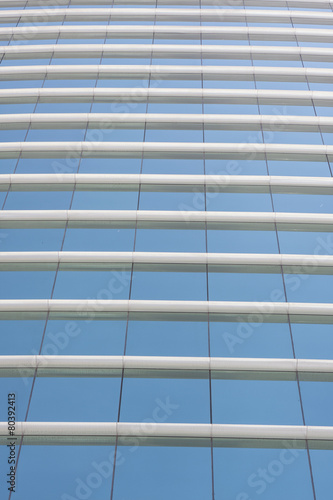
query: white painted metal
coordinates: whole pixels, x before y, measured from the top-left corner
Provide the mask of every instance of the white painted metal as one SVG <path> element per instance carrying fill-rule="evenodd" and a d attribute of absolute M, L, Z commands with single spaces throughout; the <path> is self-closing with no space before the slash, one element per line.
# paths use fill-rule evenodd
<path fill-rule="evenodd" d="M 177 66 L 165 65 L 91 65 L 54 65 L 20 66 L 0 66 L 0 79 L 6 81 L 21 80 L 66 79 L 136 79 L 149 78 L 159 81 L 161 86 L 163 80 L 199 80 L 203 79 L 210 80 L 251 80 L 255 78 L 259 81 L 289 81 L 331 83 L 333 79 L 333 69 L 329 68 L 299 67 L 239 66 L 215 66 L 181 65 Z"/>
<path fill-rule="evenodd" d="M 78 129 L 92 128 L 96 129 L 125 128 L 171 129 L 216 130 L 259 130 L 282 131 L 323 132 L 333 132 L 333 118 L 317 116 L 275 115 L 253 115 L 247 114 L 243 115 L 233 114 L 224 115 L 216 114 L 189 114 L 169 113 L 165 114 L 141 113 L 30 113 L 28 114 L 7 114 L 0 115 L 0 129 L 23 129 L 29 127 L 33 129 Z"/>
<path fill-rule="evenodd" d="M 64 20 L 72 22 L 88 21 L 92 22 L 101 21 L 108 21 L 111 15 L 113 21 L 158 21 L 187 22 L 191 21 L 198 22 L 243 22 L 266 23 L 285 23 L 327 25 L 333 25 L 333 11 L 325 12 L 313 10 L 270 10 L 219 8 L 214 9 L 168 8 L 116 8 L 80 8 L 70 9 L 60 7 L 55 9 L 51 8 L 15 10 L 3 10 L 0 15 L 3 23 L 29 22 L 37 24 L 43 22 L 60 22 Z"/>
<path fill-rule="evenodd" d="M 308 91 L 278 90 L 280 91 L 262 89 L 258 90 L 252 89 L 197 89 L 187 88 L 183 89 L 177 88 L 105 88 L 101 87 L 91 88 L 46 88 L 0 89 L 0 104 L 48 102 L 116 102 L 127 103 L 148 102 L 171 103 L 188 103 L 223 104 L 271 104 L 301 106 L 333 106 L 333 92 L 325 91 Z"/>
<path fill-rule="evenodd" d="M 59 270 L 108 270 L 112 269 L 131 270 L 133 264 L 135 271 L 157 271 L 206 272 L 207 266 L 209 272 L 271 273 L 280 273 L 283 269 L 284 273 L 305 274 L 333 274 L 333 256 L 327 255 L 250 254 L 214 253 L 138 252 L 90 252 L 86 251 L 60 252 L 55 251 L 47 252 L 0 252 L 0 270 L 36 270 L 55 269 L 59 266 Z"/>
<path fill-rule="evenodd" d="M 333 146 L 306 144 L 274 144 L 252 143 L 207 143 L 133 142 L 88 142 L 6 142 L 0 143 L 0 158 L 73 158 L 82 156 L 88 158 L 154 158 L 175 158 L 198 159 L 215 159 L 230 158 L 263 160 L 266 158 L 270 160 L 285 160 L 322 161 L 333 160 Z M 59 171 L 57 167 L 58 163 L 54 163 L 55 172 Z"/>
<path fill-rule="evenodd" d="M 31 45 L 20 45 L 0 46 L 0 57 L 6 60 L 16 60 L 58 58 L 137 58 L 198 59 L 255 60 L 302 61 L 333 62 L 333 49 L 325 47 L 269 46 L 227 45 L 228 46 L 212 45 L 150 44 L 61 44 Z"/>
<path fill-rule="evenodd" d="M 213 378 L 221 378 L 251 380 L 296 380 L 296 374 L 300 380 L 333 381 L 333 360 L 258 358 L 161 357 L 151 356 L 108 356 L 34 355 L 9 355 L 0 357 L 0 377 L 29 377 L 33 376 L 46 377 L 76 377 L 99 376 L 120 377 L 123 371 L 125 377 L 166 378 L 207 378 L 210 371 Z"/>
<path fill-rule="evenodd" d="M 135 444 L 148 446 L 155 445 L 188 446 L 211 446 L 212 439 L 215 446 L 256 447 L 270 447 L 281 448 L 285 450 L 304 448 L 307 441 L 310 448 L 321 449 L 333 449 L 333 427 L 323 427 L 288 425 L 248 425 L 226 424 L 183 424 L 147 422 L 142 423 L 112 422 L 16 422 L 15 435 L 19 437 L 24 437 L 23 444 L 68 444 L 105 445 L 114 444 L 117 436 L 119 445 L 133 445 L 133 439 Z M 8 426 L 7 422 L 0 422 L 0 434 L 1 444 L 8 443 Z"/>
<path fill-rule="evenodd" d="M 125 191 L 138 190 L 139 186 L 142 191 L 191 192 L 204 192 L 204 189 L 213 192 L 246 192 L 261 193 L 268 192 L 278 193 L 323 194 L 333 194 L 333 179 L 328 177 L 271 176 L 242 175 L 242 176 L 222 174 L 218 175 L 150 174 L 80 174 L 21 174 L 0 174 L 0 191 L 7 191 L 10 187 L 11 191 L 26 191 L 43 190 L 47 191 L 70 190 L 86 190 L 104 190 Z"/>
<path fill-rule="evenodd" d="M 211 321 L 237 321 L 283 323 L 290 321 L 296 323 L 322 324 L 321 323 L 333 324 L 333 304 L 325 303 L 304 303 L 223 301 L 225 302 L 209 301 L 179 301 L 165 300 L 161 301 L 147 300 L 104 300 L 98 298 L 86 300 L 28 299 L 6 300 L 0 300 L 0 319 L 43 319 L 47 316 L 51 319 L 78 319 L 87 320 L 110 319 L 126 319 L 129 313 L 132 320 L 170 320 L 207 321 L 208 315 Z"/>
<path fill-rule="evenodd" d="M 264 26 L 260 27 L 254 26 L 247 27 L 239 26 L 226 26 L 222 24 L 218 26 L 185 26 L 163 25 L 112 25 L 108 26 L 102 25 L 54 25 L 46 26 L 37 24 L 31 26 L 0 27 L 0 40 L 22 40 L 55 39 L 86 39 L 96 38 L 103 39 L 108 38 L 145 39 L 154 37 L 156 39 L 189 39 L 218 40 L 222 39 L 231 40 L 239 40 L 294 41 L 332 43 L 333 34 L 331 29 L 320 29 L 295 27 L 291 28 L 270 26 L 269 28 Z"/>

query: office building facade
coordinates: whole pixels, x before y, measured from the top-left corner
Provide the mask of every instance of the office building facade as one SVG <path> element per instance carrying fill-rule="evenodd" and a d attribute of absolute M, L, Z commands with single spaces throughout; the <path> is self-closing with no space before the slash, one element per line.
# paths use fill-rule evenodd
<path fill-rule="evenodd" d="M 333 1 L 327 0 L 0 0 L 0 206 L 0 375 L 0 496 L 9 500 L 156 500 L 183 499 L 214 500 L 327 500 L 333 488 L 333 198 L 333 86 Z"/>

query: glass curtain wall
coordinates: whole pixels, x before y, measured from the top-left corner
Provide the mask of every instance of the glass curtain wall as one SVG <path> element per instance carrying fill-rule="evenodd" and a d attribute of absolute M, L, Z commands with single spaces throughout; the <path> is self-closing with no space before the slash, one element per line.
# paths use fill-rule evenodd
<path fill-rule="evenodd" d="M 329 0 L 15 0 L 0 0 L 0 429 L 0 496 L 7 500 L 156 500 L 210 500 L 327 500 L 333 488 L 333 163 L 333 3 Z"/>

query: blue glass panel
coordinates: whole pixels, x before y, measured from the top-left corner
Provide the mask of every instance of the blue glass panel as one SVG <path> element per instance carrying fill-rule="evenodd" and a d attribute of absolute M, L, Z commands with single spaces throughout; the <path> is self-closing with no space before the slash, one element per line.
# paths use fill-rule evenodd
<path fill-rule="evenodd" d="M 269 193 L 227 193 L 223 192 L 221 193 L 208 191 L 206 195 L 207 210 L 212 211 L 243 211 L 264 212 L 268 212 L 272 211 L 272 205 L 271 198 Z"/>
<path fill-rule="evenodd" d="M 306 425 L 321 426 L 332 426 L 333 424 L 332 408 L 333 393 L 333 385 L 329 382 L 305 382 L 301 381 L 300 384 L 305 420 Z"/>
<path fill-rule="evenodd" d="M 327 162 L 299 161 L 274 161 L 268 160 L 269 171 L 271 175 L 298 176 L 331 176 L 330 171 Z"/>
<path fill-rule="evenodd" d="M 171 159 L 173 160 L 163 159 L 144 159 L 143 164 L 143 173 L 148 174 L 148 173 L 157 174 L 204 174 L 204 162 L 201 160 Z"/>
<path fill-rule="evenodd" d="M 95 210 L 136 210 L 138 201 L 138 193 L 134 191 L 133 192 L 113 191 L 75 191 L 71 208 L 77 210 L 86 210 L 90 209 Z"/>
<path fill-rule="evenodd" d="M 234 58 L 236 59 L 220 58 L 213 59 L 209 58 L 205 58 L 202 62 L 203 66 L 251 66 L 252 64 L 251 60 L 246 59 L 246 58 L 242 59 Z"/>
<path fill-rule="evenodd" d="M 332 107 L 322 107 L 317 104 L 315 108 L 316 108 L 316 114 L 319 116 L 327 116 L 332 117 L 333 113 L 333 111 Z"/>
<path fill-rule="evenodd" d="M 210 448 L 204 448 L 152 447 L 120 446 L 117 453 L 117 465 L 115 473 L 114 500 L 120 500 L 134 497 L 138 500 L 155 500 L 157 495 L 160 500 L 180 500 L 186 497 L 196 500 L 205 500 L 211 497 L 211 477 Z"/>
<path fill-rule="evenodd" d="M 59 421 L 68 422 L 72 421 L 83 422 L 104 422 L 117 420 L 120 388 L 120 378 L 37 378 L 35 383 L 28 417 L 29 421 Z"/>
<path fill-rule="evenodd" d="M 20 142 L 25 140 L 25 137 L 27 133 L 27 130 L 0 130 L 0 141 L 3 142 Z"/>
<path fill-rule="evenodd" d="M 106 44 L 111 45 L 117 46 L 119 44 L 151 44 L 152 42 L 152 38 L 138 38 L 136 39 L 131 37 L 129 38 L 122 37 L 124 38 L 109 38 L 105 40 L 106 41 L 102 40 L 99 42 L 101 43 L 105 42 Z M 158 43 L 159 41 L 158 39 L 154 39 L 154 43 Z M 86 39 L 82 39 L 82 43 L 86 43 Z M 141 8 L 139 7 L 141 6 L 137 5 L 133 8 Z M 166 40 L 166 43 L 169 43 L 169 40 Z M 125 5 L 122 6 L 125 7 Z M 90 40 L 89 43 L 91 43 Z M 171 44 L 171 39 L 170 42 Z"/>
<path fill-rule="evenodd" d="M 168 88 L 195 88 L 200 89 L 202 88 L 202 84 L 200 80 L 201 79 L 196 80 L 186 79 L 170 80 L 172 79 L 164 79 L 162 75 L 159 79 L 154 82 L 150 84 L 150 87 L 157 88 L 155 87 Z"/>
<path fill-rule="evenodd" d="M 126 325 L 126 321 L 93 321 L 93 313 L 87 320 L 72 320 L 68 321 L 54 320 L 49 320 L 47 324 L 42 350 L 42 355 L 123 355 L 124 347 Z"/>
<path fill-rule="evenodd" d="M 312 302 L 333 303 L 333 276 L 298 274 L 300 275 L 286 275 L 285 279 L 288 301 L 293 302 Z"/>
<path fill-rule="evenodd" d="M 8 420 L 8 407 L 7 403 L 9 394 L 15 394 L 15 416 L 16 422 L 24 421 L 25 419 L 27 409 L 32 386 L 32 378 L 26 377 L 26 373 L 23 369 L 19 377 L 15 378 L 8 377 L 4 378 L 0 377 L 0 396 L 2 403 L 0 407 L 0 421 L 5 422 Z"/>
<path fill-rule="evenodd" d="M 53 113 L 51 112 L 59 113 L 86 113 L 90 112 L 91 103 L 87 102 L 88 103 L 72 102 L 74 103 L 68 102 L 58 102 L 54 103 L 42 102 L 38 102 L 36 108 L 35 113 Z"/>
<path fill-rule="evenodd" d="M 134 90 L 129 95 L 133 97 L 128 97 L 128 102 L 124 101 L 118 102 L 96 102 L 92 104 L 92 112 L 101 113 L 123 113 L 126 115 L 129 113 L 146 113 L 147 103 L 145 102 L 135 102 L 136 96 L 140 92 L 136 92 L 136 89 L 132 89 Z"/>
<path fill-rule="evenodd" d="M 278 91 L 283 89 L 286 90 L 308 90 L 308 85 L 306 82 L 284 81 L 275 82 L 273 81 L 264 81 L 258 80 L 256 84 L 257 88 L 260 89 L 269 89 Z"/>
<path fill-rule="evenodd" d="M 333 359 L 333 344 L 332 325 L 319 325 L 297 324 L 293 324 L 292 329 L 296 356 L 297 358 L 314 359 Z"/>
<path fill-rule="evenodd" d="M 53 58 L 51 62 L 51 65 L 97 65 L 101 63 L 100 57 L 92 58 L 81 57 L 83 56 L 74 59 L 72 58 Z"/>
<path fill-rule="evenodd" d="M 29 103 L 23 104 L 25 103 L 19 104 L 8 104 L 4 103 L 7 105 L 5 106 L 1 104 L 1 109 L 5 114 L 26 113 L 33 113 L 35 108 L 35 104 L 33 103 Z"/>
<path fill-rule="evenodd" d="M 170 39 L 154 38 L 154 45 L 200 45 L 200 36 L 198 33 L 197 35 L 194 34 L 192 39 L 180 39 L 174 38 Z M 197 39 L 194 38 L 196 35 L 197 37 Z M 172 6 L 174 7 L 172 8 L 176 7 L 178 6 Z M 175 36 L 177 36 L 176 33 Z M 145 43 L 144 40 L 143 43 Z"/>
<path fill-rule="evenodd" d="M 284 301 L 283 292 L 283 284 L 281 275 L 277 274 L 273 275 L 268 274 L 224 273 L 217 273 L 209 272 L 208 278 L 209 286 L 209 294 L 210 300 L 263 301 L 268 301 L 280 291 L 281 301 Z"/>
<path fill-rule="evenodd" d="M 80 173 L 139 173 L 141 165 L 141 159 L 107 159 L 109 158 L 101 159 L 96 159 L 82 158 L 80 165 Z"/>
<path fill-rule="evenodd" d="M 0 329 L 1 333 L 0 337 L 1 341 L 0 355 L 21 355 L 38 354 L 41 343 L 45 322 L 42 320 L 29 321 L 19 320 L 18 321 L 12 320 L 8 321 L 2 320 L 0 323 Z"/>
<path fill-rule="evenodd" d="M 191 142 L 198 143 L 203 142 L 203 130 L 160 130 L 158 129 L 154 130 L 148 129 L 146 132 L 146 142 Z M 181 113 L 184 111 L 180 110 L 178 111 Z"/>
<path fill-rule="evenodd" d="M 56 210 L 67 209 L 69 208 L 72 195 L 72 192 L 47 191 L 47 192 L 40 191 L 24 192 L 10 191 L 7 198 L 5 206 L 5 210 Z"/>
<path fill-rule="evenodd" d="M 7 192 L 0 192 L 0 207 L 2 207 L 4 202 L 6 198 Z"/>
<path fill-rule="evenodd" d="M 283 131 L 283 121 L 277 131 L 272 126 L 272 130 L 263 132 L 264 138 L 264 143 L 291 144 L 322 144 L 322 140 L 321 135 L 317 132 L 305 132 L 301 131 L 297 132 L 287 131 Z"/>
<path fill-rule="evenodd" d="M 203 88 L 212 89 L 238 89 L 236 88 L 243 89 L 253 89 L 255 88 L 254 81 L 250 80 L 251 81 L 233 80 L 210 80 L 204 76 L 203 83 Z"/>
<path fill-rule="evenodd" d="M 178 58 L 153 58 L 152 60 L 152 64 L 155 65 L 159 66 L 168 65 L 183 66 L 189 64 L 192 66 L 199 66 L 201 65 L 201 61 L 200 54 L 198 58 L 195 58 L 183 59 L 176 57 Z M 141 59 L 137 60 L 141 62 Z"/>
<path fill-rule="evenodd" d="M 114 447 L 104 446 L 36 446 L 23 445 L 17 473 L 17 489 L 15 496 L 17 500 L 23 500 L 28 497 L 33 498 L 38 498 L 46 495 L 49 500 L 67 500 L 88 498 L 92 500 L 109 500 L 110 496 L 114 457 Z"/>
<path fill-rule="evenodd" d="M 27 142 L 50 141 L 83 141 L 85 136 L 85 129 L 76 130 L 68 129 L 47 129 L 43 130 L 29 130 L 27 137 Z"/>
<path fill-rule="evenodd" d="M 50 64 L 50 59 L 48 58 L 34 58 L 36 59 L 30 58 L 32 59 L 24 59 L 20 60 L 14 59 L 3 59 L 1 62 L 1 66 L 29 66 L 46 65 Z"/>
<path fill-rule="evenodd" d="M 132 356 L 208 356 L 208 325 L 204 322 L 172 322 L 162 321 L 158 322 L 152 321 L 129 321 L 128 328 L 126 350 L 126 354 Z"/>
<path fill-rule="evenodd" d="M 131 298 L 144 300 L 148 299 L 153 300 L 207 300 L 206 279 L 206 273 L 201 273 L 151 272 L 136 272 L 134 267 L 132 290 Z"/>
<path fill-rule="evenodd" d="M 50 298 L 52 288 L 55 274 L 53 271 L 41 272 L 8 271 L 4 272 L 0 272 L 0 299 L 23 299 L 27 298 L 31 299 L 44 298 Z"/>
<path fill-rule="evenodd" d="M 226 498 L 234 500 L 251 500 L 259 497 L 263 500 L 280 500 L 282 495 L 285 500 L 293 500 L 296 494 L 305 500 L 312 500 L 313 496 L 311 484 L 311 480 L 306 451 L 294 448 L 292 443 L 287 445 L 282 449 L 274 449 L 214 448 L 214 481 L 216 498 Z"/>
<path fill-rule="evenodd" d="M 231 45 L 229 44 L 236 45 L 249 45 L 249 40 L 247 39 L 241 40 L 243 39 L 238 40 L 238 39 L 211 39 L 206 39 L 204 35 L 203 34 L 203 39 L 202 41 L 203 45 Z M 205 8 L 208 7 L 209 6 L 205 6 Z"/>
<path fill-rule="evenodd" d="M 281 425 L 303 425 L 297 384 L 295 381 L 239 380 L 212 380 L 212 390 L 213 422 L 217 423 Z"/>
<path fill-rule="evenodd" d="M 9 83 L 8 81 L 0 81 L 0 88 L 3 89 L 12 88 L 10 89 L 21 88 L 40 88 L 43 84 L 43 80 L 30 80 L 26 79 L 28 80 L 21 80 L 23 81 L 18 80 L 14 80 Z"/>
<path fill-rule="evenodd" d="M 146 192 L 144 191 L 140 193 L 140 210 L 171 210 L 180 211 L 205 210 L 204 193 L 166 192 Z"/>
<path fill-rule="evenodd" d="M 86 140 L 89 141 L 96 142 L 96 138 L 100 142 L 123 142 L 127 141 L 128 142 L 132 141 L 135 142 L 142 142 L 144 135 L 144 129 L 116 128 L 111 127 L 107 129 L 100 128 L 96 129 L 92 129 L 92 128 L 87 131 Z M 126 120 L 126 116 L 124 119 Z"/>
<path fill-rule="evenodd" d="M 139 91 L 139 89 L 146 88 L 150 85 L 147 77 L 143 79 L 101 79 L 97 80 L 96 87 L 119 88 L 131 88 L 135 91 L 135 90 Z"/>
<path fill-rule="evenodd" d="M 140 229 L 137 231 L 136 244 L 136 251 L 187 252 L 205 252 L 205 234 L 204 230 L 181 230 L 155 229 L 157 230 L 149 229 Z"/>
<path fill-rule="evenodd" d="M 324 144 L 329 145 L 333 145 L 333 135 L 330 133 L 323 133 L 322 135 L 324 143 Z"/>
<path fill-rule="evenodd" d="M 210 416 L 209 407 L 209 380 L 173 379 L 135 379 L 125 377 L 123 385 L 120 418 L 121 421 L 146 422 L 153 420 L 163 422 L 168 422 L 209 423 Z"/>
<path fill-rule="evenodd" d="M 53 79 L 49 78 L 51 79 L 46 79 L 43 85 L 44 88 L 78 88 L 95 87 L 96 83 L 96 79 L 80 79 L 80 78 L 73 80 L 67 78 L 63 79 Z M 41 87 L 43 82 L 42 81 L 40 85 L 36 84 L 31 86 L 36 87 Z"/>
<path fill-rule="evenodd" d="M 14 170 L 17 163 L 17 159 L 1 159 L 0 164 L 0 173 L 2 174 L 9 173 L 13 173 Z"/>
<path fill-rule="evenodd" d="M 53 173 L 51 174 L 60 173 L 76 173 L 79 165 L 79 158 L 44 159 L 20 158 L 17 166 L 16 173 L 21 173 L 25 174 L 30 173 Z"/>
<path fill-rule="evenodd" d="M 283 125 L 285 120 L 287 120 L 286 116 L 297 115 L 314 116 L 315 114 L 313 105 L 311 103 L 308 106 L 304 105 L 297 105 L 296 101 L 293 106 L 289 103 L 281 105 L 273 104 L 260 104 L 260 114 L 271 115 L 275 117 L 272 123 L 273 127 L 279 130 L 283 129 Z"/>
<path fill-rule="evenodd" d="M 250 159 L 246 160 L 236 159 L 231 160 L 205 160 L 206 173 L 212 175 L 267 175 L 267 169 L 266 162 L 261 160 L 256 160 Z"/>
<path fill-rule="evenodd" d="M 333 196 L 317 195 L 306 195 L 276 194 L 273 195 L 275 209 L 277 212 L 316 213 L 333 213 Z"/>
<path fill-rule="evenodd" d="M 261 132 L 254 131 L 236 130 L 205 130 L 205 142 L 226 143 L 263 143 Z"/>
<path fill-rule="evenodd" d="M 293 357 L 291 342 L 290 337 L 289 325 L 285 324 L 273 324 L 258 322 L 258 318 L 254 316 L 249 318 L 248 322 L 245 321 L 237 323 L 210 323 L 211 357 L 233 357 L 274 358 L 288 358 Z"/>
<path fill-rule="evenodd" d="M 258 108 L 257 104 L 226 104 L 204 104 L 204 110 L 205 114 L 258 114 Z"/>
<path fill-rule="evenodd" d="M 119 270 L 121 271 L 104 272 L 106 271 L 59 271 L 54 290 L 53 298 L 58 299 L 95 299 L 98 304 L 98 300 L 127 299 L 129 294 L 130 276 L 130 272 Z"/>
<path fill-rule="evenodd" d="M 333 450 L 311 450 L 310 453 L 316 496 L 317 500 L 325 500 L 329 491 L 331 491 L 333 484 L 333 477 L 331 472 L 333 465 Z"/>
<path fill-rule="evenodd" d="M 69 228 L 66 234 L 66 238 L 64 244 L 64 250 L 69 251 L 118 251 L 132 251 L 134 242 L 134 229 L 81 229 Z"/>
<path fill-rule="evenodd" d="M 284 59 L 280 60 L 268 59 L 269 58 L 263 60 L 263 59 L 253 57 L 253 64 L 257 67 L 263 66 L 264 67 L 268 66 L 273 67 L 292 67 L 301 68 L 302 66 L 302 62 L 299 58 L 299 60 L 288 60 Z"/>
<path fill-rule="evenodd" d="M 320 255 L 333 255 L 333 236 L 331 233 L 313 232 L 305 232 L 279 231 L 279 240 L 281 253 Z"/>
<path fill-rule="evenodd" d="M 61 245 L 64 233 L 64 229 L 1 229 L 0 234 L 0 251 L 43 251 L 60 250 Z"/>
<path fill-rule="evenodd" d="M 254 253 L 278 253 L 277 241 L 275 233 L 272 231 L 248 231 L 242 230 L 238 231 L 220 230 L 208 230 L 208 252 L 215 252 Z"/>

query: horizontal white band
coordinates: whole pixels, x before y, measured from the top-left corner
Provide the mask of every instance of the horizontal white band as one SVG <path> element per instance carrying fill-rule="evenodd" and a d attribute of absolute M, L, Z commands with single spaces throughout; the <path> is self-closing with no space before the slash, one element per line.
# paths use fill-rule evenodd
<path fill-rule="evenodd" d="M 243 321 L 253 323 L 288 323 L 333 324 L 333 304 L 325 303 L 306 303 L 225 301 L 221 302 L 211 301 L 131 300 L 73 299 L 69 300 L 53 299 L 14 299 L 12 300 L 0 300 L 0 319 L 19 320 L 46 319 L 72 319 L 89 321 L 110 319 L 119 320 L 126 320 L 129 316 L 130 320 L 156 321 L 194 321 L 235 322 Z"/>
<path fill-rule="evenodd" d="M 297 28 L 280 27 L 232 26 L 190 26 L 158 25 L 87 25 L 83 26 L 77 25 L 36 25 L 29 26 L 0 27 L 0 40 L 23 40 L 54 39 L 87 39 L 96 38 L 103 39 L 107 38 L 146 39 L 152 38 L 157 39 L 167 39 L 226 40 L 239 40 L 294 41 L 317 42 L 328 43 L 332 42 L 333 34 L 331 29 Z"/>
<path fill-rule="evenodd" d="M 322 161 L 333 160 L 333 146 L 305 144 L 274 144 L 252 143 L 224 143 L 142 142 L 95 142 L 91 141 L 79 142 L 6 142 L 0 143 L 0 158 L 55 158 L 59 159 L 68 158 L 116 158 L 189 159 L 230 159 L 234 158 L 248 160 L 279 160 L 290 161 L 294 160 L 311 161 Z M 59 163 L 54 162 L 54 171 L 59 171 Z M 66 163 L 62 166 L 66 169 Z"/>
<path fill-rule="evenodd" d="M 267 7 L 290 8 L 330 9 L 333 5 L 332 0 L 315 0 L 315 4 L 313 0 L 230 0 L 199 0 L 185 0 L 159 0 L 159 5 L 205 5 L 209 6 L 212 5 L 216 7 L 222 6 L 231 7 Z M 0 0 L 0 8 L 35 7 L 44 7 L 79 6 L 92 5 L 91 0 L 4 0 Z M 156 5 L 156 0 L 115 0 L 114 5 Z M 101 6 L 105 5 L 110 6 L 110 0 L 94 0 L 94 6 Z"/>
<path fill-rule="evenodd" d="M 333 230 L 333 214 L 270 212 L 258 212 L 198 211 L 184 210 L 180 207 L 179 211 L 145 210 L 47 210 L 42 211 L 36 210 L 0 210 L 0 228 L 54 228 L 67 226 L 78 228 L 143 228 L 202 229 L 206 227 L 210 229 L 249 230 L 272 230 L 277 229 L 283 231 L 304 231 L 325 232 Z"/>
<path fill-rule="evenodd" d="M 59 174 L 19 174 L 0 174 L 0 191 L 6 191 L 10 189 L 14 191 L 66 191 L 74 189 L 88 191 L 137 191 L 140 186 L 140 191 L 163 192 L 216 192 L 284 193 L 305 194 L 333 194 L 333 179 L 329 177 L 270 176 L 266 175 L 261 176 L 251 175 L 218 175 L 154 174 Z"/>
<path fill-rule="evenodd" d="M 192 424 L 143 422 L 139 423 L 125 422 L 18 422 L 15 426 L 15 436 L 19 438 L 24 436 L 23 445 L 77 445 L 81 444 L 92 445 L 108 445 L 115 444 L 117 438 L 118 445 L 133 446 L 141 445 L 148 446 L 164 445 L 171 446 L 218 446 L 255 448 L 261 447 L 281 448 L 287 453 L 294 449 L 304 449 L 307 445 L 312 449 L 333 449 L 333 427 L 325 427 L 289 425 L 252 425 L 230 424 Z M 8 444 L 8 422 L 0 422 L 0 444 Z"/>
<path fill-rule="evenodd" d="M 59 79 L 143 79 L 151 78 L 156 84 L 156 80 L 199 80 L 203 79 L 210 80 L 232 80 L 251 81 L 255 79 L 259 81 L 290 81 L 331 83 L 333 79 L 333 69 L 329 68 L 280 67 L 254 66 L 217 66 L 181 65 L 177 66 L 165 65 L 39 65 L 35 66 L 0 66 L 0 79 L 5 81 L 22 80 Z"/>
<path fill-rule="evenodd" d="M 130 103 L 144 102 L 157 103 L 188 103 L 221 104 L 266 104 L 310 106 L 333 106 L 333 92 L 321 91 L 283 90 L 270 90 L 262 89 L 258 90 L 252 89 L 218 89 L 166 88 L 85 88 L 79 87 L 77 88 L 46 88 L 0 89 L 0 104 L 34 103 L 66 102 L 102 102 L 107 103 L 111 102 Z"/>
<path fill-rule="evenodd" d="M 0 56 L 5 60 L 14 60 L 58 58 L 134 58 L 199 59 L 251 60 L 306 61 L 333 62 L 333 49 L 324 47 L 274 46 L 224 45 L 195 45 L 161 44 L 59 44 L 27 45 L 20 45 L 0 46 Z"/>
<path fill-rule="evenodd" d="M 62 270 L 120 270 L 125 271 L 130 270 L 134 265 L 134 271 L 156 271 L 205 272 L 250 273 L 282 273 L 280 272 L 299 274 L 333 274 L 333 256 L 323 255 L 253 254 L 210 253 L 144 252 L 90 252 L 86 251 L 60 252 L 55 251 L 47 252 L 0 252 L 0 270 L 53 270 L 58 268 Z"/>
<path fill-rule="evenodd" d="M 291 131 L 314 132 L 333 132 L 333 117 L 282 115 L 253 115 L 247 114 L 243 115 L 231 114 L 226 115 L 212 114 L 190 114 L 168 113 L 164 114 L 154 113 L 30 113 L 28 114 L 14 114 L 0 115 L 0 130 L 33 128 L 31 129 L 83 129 L 87 128 L 100 129 L 109 129 L 112 135 L 112 129 L 144 129 L 203 130 L 264 130 L 284 132 Z"/>
<path fill-rule="evenodd" d="M 314 381 L 333 381 L 333 360 L 257 358 L 189 357 L 124 356 L 98 356 L 88 355 L 84 356 L 58 355 L 10 355 L 8 356 L 0 356 L 0 377 L 31 377 L 35 375 L 41 377 L 93 377 L 121 377 L 123 372 L 125 377 L 152 378 L 180 378 L 207 379 L 210 373 L 213 379 L 269 380 L 296 380 L 296 375 L 299 380 Z M 73 330 L 70 334 L 74 336 L 78 333 Z"/>
<path fill-rule="evenodd" d="M 333 25 L 333 12 L 324 12 L 312 10 L 307 11 L 297 10 L 270 10 L 219 8 L 211 9 L 185 8 L 118 8 L 80 8 L 70 9 L 64 8 L 48 9 L 2 10 L 1 15 L 1 23 L 28 22 L 34 23 L 67 21 L 72 22 L 88 21 L 92 22 L 113 20 L 111 21 L 143 21 L 212 22 L 244 22 L 267 23 L 287 23 L 321 25 Z"/>

